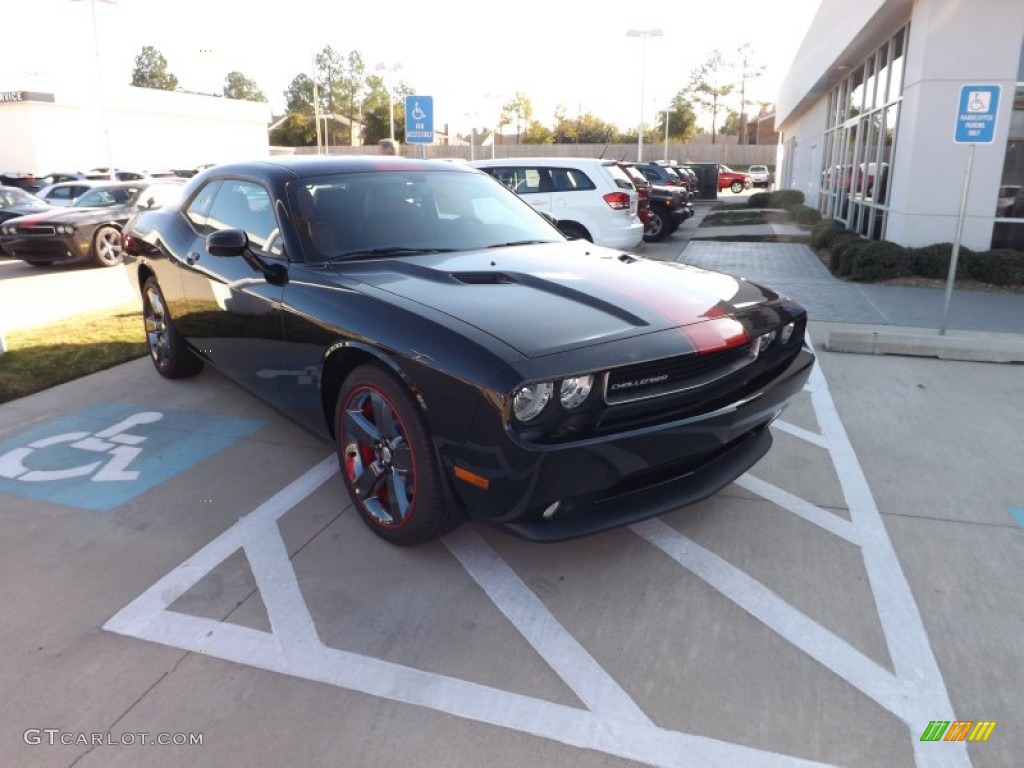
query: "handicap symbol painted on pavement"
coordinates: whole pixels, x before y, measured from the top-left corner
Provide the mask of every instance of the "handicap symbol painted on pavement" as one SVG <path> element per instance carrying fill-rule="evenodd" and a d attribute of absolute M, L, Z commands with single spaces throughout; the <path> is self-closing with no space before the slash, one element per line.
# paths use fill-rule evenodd
<path fill-rule="evenodd" d="M 0 492 L 97 511 L 108 511 L 197 464 L 262 426 L 261 421 L 231 417 L 222 417 L 164 408 L 158 411 L 130 403 L 114 403 L 72 414 L 0 443 Z"/>

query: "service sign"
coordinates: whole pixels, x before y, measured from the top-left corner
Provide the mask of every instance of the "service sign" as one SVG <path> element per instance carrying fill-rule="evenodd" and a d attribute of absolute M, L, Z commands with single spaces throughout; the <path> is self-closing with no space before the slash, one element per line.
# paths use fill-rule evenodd
<path fill-rule="evenodd" d="M 41 93 L 28 91 L 4 91 L 0 93 L 0 103 L 19 102 L 26 102 L 26 101 L 51 103 L 55 101 L 54 94 Z"/>
<path fill-rule="evenodd" d="M 991 143 L 994 138 L 1001 89 L 1000 85 L 962 85 L 960 94 L 954 139 L 956 143 Z"/>

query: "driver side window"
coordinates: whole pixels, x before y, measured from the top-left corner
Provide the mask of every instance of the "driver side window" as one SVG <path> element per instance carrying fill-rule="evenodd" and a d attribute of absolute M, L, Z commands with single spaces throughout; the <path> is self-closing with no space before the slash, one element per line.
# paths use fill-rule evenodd
<path fill-rule="evenodd" d="M 268 191 L 258 183 L 226 178 L 216 193 L 207 218 L 207 231 L 216 231 L 226 229 L 239 229 L 245 231 L 254 250 L 273 256 L 283 256 L 283 248 Z"/>

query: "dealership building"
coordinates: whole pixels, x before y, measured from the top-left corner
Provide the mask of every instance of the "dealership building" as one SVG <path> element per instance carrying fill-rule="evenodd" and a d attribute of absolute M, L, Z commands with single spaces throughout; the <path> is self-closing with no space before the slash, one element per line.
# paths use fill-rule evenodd
<path fill-rule="evenodd" d="M 1006 246 L 1024 250 L 1024 1 L 1008 0 L 823 0 L 778 95 L 776 124 L 779 135 L 779 187 L 803 190 L 808 204 L 867 237 L 915 246 L 954 241 L 970 163 L 962 242 L 974 251 Z"/>
<path fill-rule="evenodd" d="M 139 171 L 153 171 L 171 168 L 193 168 L 201 164 L 269 156 L 268 129 L 271 108 L 265 103 L 234 100 L 215 96 L 132 87 L 107 90 L 101 100 L 87 89 L 0 90 L 0 172 L 44 175 L 56 172 L 79 171 L 108 166 Z"/>

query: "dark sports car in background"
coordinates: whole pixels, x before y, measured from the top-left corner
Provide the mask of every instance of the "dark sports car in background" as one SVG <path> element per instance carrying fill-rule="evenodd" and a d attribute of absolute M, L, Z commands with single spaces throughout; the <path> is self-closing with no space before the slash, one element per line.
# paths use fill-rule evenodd
<path fill-rule="evenodd" d="M 44 201 L 18 187 L 0 186 L 0 223 L 27 214 L 46 210 L 50 210 L 50 206 Z"/>
<path fill-rule="evenodd" d="M 180 198 L 184 183 L 180 179 L 106 184 L 89 190 L 68 207 L 46 208 L 39 212 L 13 218 L 0 225 L 0 246 L 11 256 L 37 266 L 91 262 L 100 266 L 115 266 L 122 262 L 121 228 L 140 209 L 158 207 L 175 202 Z"/>
<path fill-rule="evenodd" d="M 794 302 L 743 280 L 674 263 L 661 263 L 565 237 L 495 178 L 461 164 L 382 157 L 306 157 L 217 166 L 191 179 L 179 206 L 138 213 L 125 227 L 125 252 L 140 293 L 152 362 L 169 379 L 197 374 L 207 362 L 336 447 L 346 487 L 369 528 L 393 543 L 414 544 L 444 533 L 466 517 L 497 524 L 533 540 L 557 540 L 618 526 L 671 510 L 714 494 L 759 460 L 772 445 L 769 425 L 804 385 L 814 360 L 804 343 L 806 312 Z"/>

